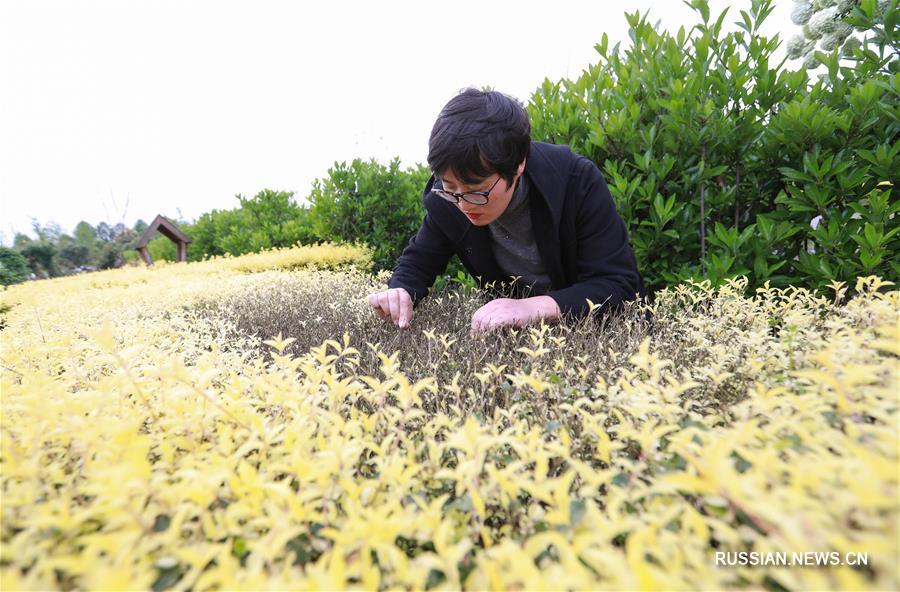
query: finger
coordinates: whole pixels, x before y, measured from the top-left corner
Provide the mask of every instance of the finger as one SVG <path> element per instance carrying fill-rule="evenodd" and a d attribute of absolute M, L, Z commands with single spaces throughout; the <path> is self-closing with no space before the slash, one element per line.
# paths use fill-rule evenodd
<path fill-rule="evenodd" d="M 400 298 L 399 293 L 395 290 L 388 290 L 389 309 L 391 318 L 394 324 L 399 324 L 400 308 Z"/>
<path fill-rule="evenodd" d="M 412 304 L 411 299 L 405 289 L 401 289 L 399 295 L 400 305 L 399 324 L 400 328 L 407 328 L 409 324 L 412 314 Z"/>
<path fill-rule="evenodd" d="M 378 293 L 373 293 L 368 295 L 367 296 L 366 301 L 369 306 L 373 309 L 373 312 L 378 313 Z"/>
<path fill-rule="evenodd" d="M 383 318 L 383 312 L 381 308 L 381 293 L 374 293 L 368 295 L 367 300 L 368 304 L 372 307 L 373 310 L 378 316 Z"/>
<path fill-rule="evenodd" d="M 377 294 L 377 306 L 376 311 L 381 319 L 389 322 L 390 318 L 388 296 L 387 291 Z"/>
<path fill-rule="evenodd" d="M 380 308 L 380 304 L 379 299 L 380 294 L 378 293 L 368 294 L 367 300 L 368 304 L 372 307 L 375 312 L 378 313 Z"/>

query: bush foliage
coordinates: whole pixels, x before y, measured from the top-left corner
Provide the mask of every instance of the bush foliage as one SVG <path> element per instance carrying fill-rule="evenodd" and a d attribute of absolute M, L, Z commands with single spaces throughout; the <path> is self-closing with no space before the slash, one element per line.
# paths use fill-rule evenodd
<path fill-rule="evenodd" d="M 361 241 L 373 247 L 375 269 L 391 269 L 412 235 L 416 232 L 424 214 L 424 207 L 421 201 L 421 192 L 430 175 L 427 167 L 421 165 L 401 171 L 399 158 L 395 158 L 386 166 L 372 160 L 367 162 L 356 158 L 351 164 L 337 163 L 329 170 L 326 178 L 315 181 L 309 199 L 310 204 L 309 219 L 313 234 L 321 240 L 340 241 Z"/>
<path fill-rule="evenodd" d="M 822 295 L 795 288 L 747 291 L 746 280 L 680 285 L 657 293 L 652 328 L 634 304 L 623 316 L 469 336 L 468 320 L 485 295 L 477 292 L 449 292 L 428 301 L 404 333 L 376 319 L 364 297 L 381 279 L 357 272 L 311 271 L 238 271 L 245 257 L 101 272 L 4 290 L 3 363 L 0 367 L 3 518 L 0 524 L 0 583 L 3 589 L 611 589 L 897 589 L 898 453 L 897 388 L 899 291 L 888 292 L 877 278 L 861 278 L 851 299 L 839 282 Z M 866 553 L 866 564 L 715 566 L 715 552 L 832 552 L 843 562 L 849 553 Z M 351 253 L 320 251 L 324 263 Z M 315 255 L 301 248 L 281 262 Z"/>
<path fill-rule="evenodd" d="M 31 272 L 26 258 L 19 251 L 5 247 L 0 247 L 0 285 L 9 285 L 25 281 L 29 276 Z"/>
<path fill-rule="evenodd" d="M 263 251 L 268 249 L 289 247 L 299 243 L 306 244 L 317 241 L 309 229 L 308 210 L 296 203 L 293 192 L 265 189 L 249 198 L 239 194 L 235 196 L 239 203 L 239 207 L 227 210 L 215 210 L 202 214 L 194 223 L 182 223 L 181 228 L 193 240 L 188 249 L 188 261 L 195 261 L 226 254 L 236 256 Z M 175 245 L 169 239 L 160 236 L 149 243 L 148 248 L 154 260 L 174 261 L 176 257 Z"/>
<path fill-rule="evenodd" d="M 693 0 L 700 22 L 688 31 L 658 32 L 645 15 L 627 14 L 632 44 L 629 48 L 609 47 L 605 36 L 596 47 L 601 59 L 575 80 L 545 81 L 528 103 L 536 139 L 567 144 L 595 161 L 603 170 L 629 231 L 642 273 L 652 289 L 691 277 L 709 279 L 715 284 L 738 275 L 749 275 L 751 288 L 764 284 L 823 287 L 835 279 L 850 282 L 859 274 L 877 273 L 895 280 L 900 274 L 900 204 L 897 199 L 896 176 L 900 166 L 898 137 L 898 47 L 892 31 L 885 31 L 884 22 L 896 18 L 896 3 L 885 12 L 868 14 L 858 9 L 854 17 L 870 34 L 847 66 L 840 64 L 837 52 L 822 57 L 828 74 L 813 83 L 805 70 L 793 72 L 771 62 L 780 40 L 760 35 L 759 28 L 772 9 L 771 0 L 753 0 L 749 11 L 741 11 L 734 31 L 726 31 L 727 10 L 713 19 L 705 0 Z"/>

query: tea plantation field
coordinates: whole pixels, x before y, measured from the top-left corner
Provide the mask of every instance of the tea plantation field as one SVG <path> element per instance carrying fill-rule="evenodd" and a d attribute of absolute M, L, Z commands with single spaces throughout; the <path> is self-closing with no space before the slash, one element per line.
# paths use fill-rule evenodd
<path fill-rule="evenodd" d="M 873 276 L 819 295 L 796 288 L 747 292 L 741 279 L 715 290 L 704 284 L 686 284 L 658 293 L 652 304 L 635 304 L 619 316 L 470 337 L 468 320 L 485 296 L 473 291 L 441 292 L 421 303 L 407 332 L 385 325 L 368 309 L 364 295 L 384 283 L 353 268 L 368 263 L 364 250 L 326 245 L 194 263 L 117 270 L 16 285 L 2 293 L 2 406 L 0 574 L 3 589 L 447 589 L 769 589 L 900 589 L 898 450 L 900 382 L 900 293 Z"/>

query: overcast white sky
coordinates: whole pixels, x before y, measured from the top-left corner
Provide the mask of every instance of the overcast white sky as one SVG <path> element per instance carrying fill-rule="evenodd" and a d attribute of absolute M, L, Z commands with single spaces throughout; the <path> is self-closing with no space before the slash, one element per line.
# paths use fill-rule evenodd
<path fill-rule="evenodd" d="M 596 59 L 595 45 L 606 31 L 611 43 L 627 40 L 624 11 L 647 11 L 669 31 L 695 22 L 691 11 L 678 0 L 608 2 L 563 0 L 553 2 L 460 0 L 454 2 L 376 1 L 88 1 L 0 0 L 0 240 L 9 245 L 15 232 L 30 233 L 31 219 L 56 223 L 69 233 L 78 221 L 134 224 L 137 219 L 152 220 L 158 213 L 191 220 L 207 210 L 237 207 L 236 194 L 253 195 L 264 188 L 293 191 L 302 199 L 335 162 L 374 157 L 383 163 L 398 155 L 405 166 L 425 161 L 430 128 L 441 107 L 463 87 L 488 85 L 526 101 L 543 79 L 573 78 Z M 779 0 L 764 32 L 779 32 L 783 43 L 798 31 L 789 18 L 791 0 Z M 713 14 L 730 5 L 729 22 L 751 1 L 711 1 Z"/>

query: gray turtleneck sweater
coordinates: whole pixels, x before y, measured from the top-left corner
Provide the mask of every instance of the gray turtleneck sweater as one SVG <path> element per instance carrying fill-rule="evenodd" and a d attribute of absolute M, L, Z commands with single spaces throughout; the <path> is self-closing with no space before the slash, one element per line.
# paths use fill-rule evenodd
<path fill-rule="evenodd" d="M 525 175 L 523 174 L 506 209 L 498 219 L 488 225 L 492 241 L 494 256 L 501 270 L 511 276 L 521 276 L 518 282 L 533 285 L 531 295 L 545 294 L 550 289 L 551 283 L 537 246 L 532 227 L 529 188 Z"/>

